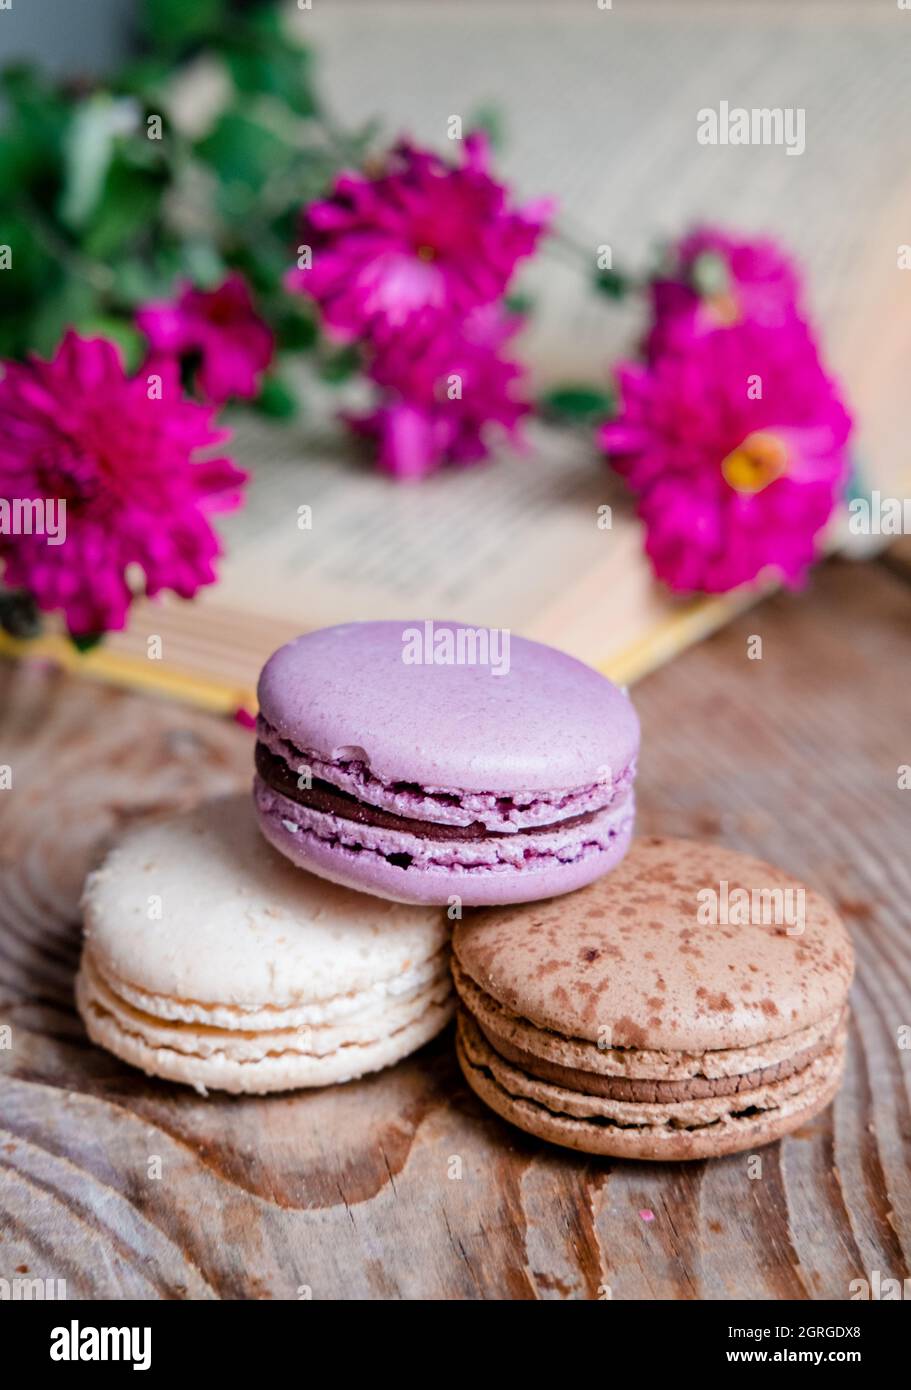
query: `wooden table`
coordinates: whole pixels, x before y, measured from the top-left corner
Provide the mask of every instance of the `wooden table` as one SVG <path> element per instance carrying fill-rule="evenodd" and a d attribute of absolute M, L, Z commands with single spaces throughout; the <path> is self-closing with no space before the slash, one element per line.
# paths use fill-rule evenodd
<path fill-rule="evenodd" d="M 0 1023 L 12 1029 L 12 1046 L 0 1052 L 0 1277 L 66 1278 L 69 1298 L 317 1298 L 635 1298 L 847 1298 L 852 1278 L 908 1276 L 911 1259 L 911 1051 L 900 1049 L 900 1029 L 911 1026 L 911 952 L 909 940 L 911 790 L 898 789 L 898 766 L 911 761 L 911 585 L 883 562 L 860 567 L 832 562 L 802 596 L 779 595 L 636 687 L 645 738 L 640 777 L 640 829 L 712 838 L 777 861 L 837 901 L 855 936 L 858 966 L 847 1080 L 833 1108 L 793 1136 L 762 1151 L 762 1177 L 750 1179 L 745 1156 L 688 1164 L 651 1165 L 585 1158 L 532 1141 L 484 1111 L 459 1078 L 449 1031 L 416 1057 L 377 1077 L 334 1089 L 270 1099 L 211 1099 L 143 1077 L 89 1044 L 72 1005 L 81 878 L 103 837 L 144 816 L 247 781 L 253 745 L 249 731 L 179 706 L 93 685 L 33 666 L 3 669 L 0 762 L 12 766 L 13 787 L 0 793 Z M 748 636 L 763 638 L 762 660 L 748 660 Z"/>

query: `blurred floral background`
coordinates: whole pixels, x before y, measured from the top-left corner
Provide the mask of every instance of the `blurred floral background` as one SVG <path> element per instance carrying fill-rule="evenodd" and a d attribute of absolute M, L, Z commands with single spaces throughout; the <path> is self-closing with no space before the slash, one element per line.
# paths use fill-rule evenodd
<path fill-rule="evenodd" d="M 70 518 L 66 544 L 53 551 L 35 535 L 0 535 L 7 590 L 0 612 L 7 628 L 27 633 L 41 610 L 62 612 L 71 635 L 83 646 L 125 623 L 134 595 L 169 589 L 187 598 L 212 581 L 219 542 L 207 516 L 243 505 L 245 480 L 216 417 L 232 401 L 286 423 L 307 408 L 307 383 L 362 386 L 357 409 L 340 389 L 338 419 L 374 465 L 398 481 L 419 481 L 441 468 L 489 462 L 506 443 L 520 448 L 529 415 L 586 432 L 631 489 L 654 574 L 675 593 L 722 592 L 771 577 L 798 585 L 819 553 L 825 528 L 855 482 L 847 392 L 828 364 L 802 269 L 786 238 L 767 234 L 787 200 L 767 204 L 762 224 L 718 218 L 719 188 L 691 192 L 689 225 L 662 226 L 660 180 L 651 182 L 654 234 L 618 247 L 575 226 L 580 198 L 560 198 L 561 104 L 549 108 L 556 135 L 547 157 L 526 166 L 520 192 L 501 170 L 515 132 L 515 106 L 471 95 L 437 119 L 433 143 L 383 107 L 383 50 L 375 56 L 381 100 L 371 116 L 327 101 L 308 9 L 267 0 L 140 0 L 97 7 L 91 51 L 81 65 L 76 31 L 60 38 L 69 58 L 62 72 L 46 36 L 30 60 L 26 34 L 1 72 L 0 248 L 6 248 L 0 354 L 7 364 L 0 386 L 0 483 L 8 497 L 64 497 Z M 568 273 L 604 324 L 603 350 L 589 351 L 581 371 L 571 352 L 542 378 L 529 332 L 544 276 L 559 287 Z M 582 168 L 580 177 L 598 182 L 598 201 L 642 182 L 642 157 L 620 174 Z M 354 44 L 373 10 L 349 4 Z M 455 41 L 451 16 L 438 31 L 441 50 Z M 604 145 L 631 138 L 604 127 Z M 481 45 L 477 62 L 487 72 L 491 53 Z"/>

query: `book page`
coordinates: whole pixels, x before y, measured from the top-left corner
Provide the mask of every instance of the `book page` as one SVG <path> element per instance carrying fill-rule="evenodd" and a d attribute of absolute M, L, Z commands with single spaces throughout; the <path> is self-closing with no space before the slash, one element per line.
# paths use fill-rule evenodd
<path fill-rule="evenodd" d="M 642 635 L 668 610 L 669 600 L 644 563 L 640 530 L 627 497 L 585 432 L 558 430 L 539 421 L 529 423 L 525 451 L 505 450 L 493 465 L 443 472 L 418 485 L 400 485 L 378 473 L 343 440 L 329 412 L 316 411 L 303 426 L 270 426 L 237 412 L 230 450 L 251 472 L 246 508 L 218 520 L 227 551 L 218 564 L 220 579 L 188 605 L 170 596 L 136 603 L 128 631 L 109 638 L 108 649 L 142 661 L 151 638 L 160 638 L 163 660 L 178 670 L 195 671 L 249 693 L 262 663 L 275 647 L 306 629 L 361 619 L 447 617 L 473 624 L 501 627 L 552 642 L 598 666 Z"/>
<path fill-rule="evenodd" d="M 359 617 L 414 616 L 429 612 L 528 632 L 545 605 L 591 570 L 615 566 L 630 550 L 617 539 L 633 531 L 633 552 L 638 549 L 638 528 L 592 439 L 535 422 L 526 428 L 527 452 L 503 451 L 494 465 L 446 470 L 418 484 L 400 485 L 380 474 L 332 435 L 292 428 L 268 430 L 241 421 L 234 441 L 239 458 L 251 461 L 253 472 L 248 508 L 223 522 L 228 553 L 213 598 L 222 607 L 319 625 Z"/>

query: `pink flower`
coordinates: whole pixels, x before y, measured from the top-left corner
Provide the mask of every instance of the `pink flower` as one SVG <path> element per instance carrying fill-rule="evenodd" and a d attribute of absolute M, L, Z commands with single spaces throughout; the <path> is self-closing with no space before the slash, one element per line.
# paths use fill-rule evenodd
<path fill-rule="evenodd" d="M 380 468 L 400 479 L 419 479 L 445 463 L 466 464 L 488 457 L 492 435 L 514 436 L 519 421 L 530 407 L 516 395 L 515 387 L 523 372 L 517 364 L 498 355 L 500 347 L 515 332 L 519 322 L 491 306 L 471 314 L 459 330 L 442 331 L 419 339 L 399 333 L 391 337 L 376 351 L 369 373 L 384 390 L 383 401 L 367 416 L 347 418 L 353 430 L 377 442 Z"/>
<path fill-rule="evenodd" d="M 272 359 L 274 344 L 272 333 L 254 309 L 249 288 L 241 275 L 234 271 L 216 289 L 205 292 L 187 284 L 175 301 L 146 305 L 136 316 L 137 324 L 147 337 L 153 351 L 158 354 L 182 356 L 192 354 L 199 357 L 198 385 L 206 400 L 220 405 L 232 397 L 248 399 L 257 394 L 260 376 Z"/>
<path fill-rule="evenodd" d="M 650 283 L 654 320 L 645 350 L 650 358 L 674 347 L 686 347 L 688 338 L 749 319 L 769 327 L 782 327 L 797 315 L 801 286 L 796 268 L 772 240 L 740 241 L 714 228 L 699 228 L 681 240 L 672 251 L 668 273 L 658 276 Z"/>
<path fill-rule="evenodd" d="M 441 316 L 456 319 L 476 307 L 494 302 L 503 294 L 519 260 L 533 252 L 552 209 L 548 202 L 512 210 L 505 187 L 492 179 L 487 170 L 487 148 L 485 138 L 475 134 L 464 141 L 462 165 L 454 168 L 435 154 L 403 142 L 392 151 L 383 172 L 371 177 L 349 172 L 339 177 L 328 200 L 309 205 L 301 225 L 301 243 L 312 250 L 311 268 L 290 270 L 286 282 L 289 288 L 306 292 L 318 302 L 327 325 L 346 341 L 387 331 L 424 326 Z"/>
<path fill-rule="evenodd" d="M 787 325 L 771 329 L 746 320 L 733 327 L 692 337 L 686 348 L 664 353 L 645 366 L 626 364 L 618 372 L 624 403 L 620 417 L 602 428 L 601 439 L 615 468 L 626 478 L 638 498 L 638 513 L 647 528 L 646 549 L 657 575 L 675 590 L 722 592 L 771 571 L 797 584 L 815 558 L 815 539 L 830 517 L 845 480 L 850 420 L 833 384 L 824 373 L 808 328 L 794 317 Z"/>
<path fill-rule="evenodd" d="M 62 609 L 73 635 L 88 635 L 123 627 L 133 595 L 126 573 L 128 565 L 142 571 L 144 592 L 153 595 L 167 587 L 186 599 L 214 580 L 213 561 L 221 549 L 206 514 L 237 508 L 246 476 L 223 456 L 196 461 L 194 455 L 226 438 L 211 427 L 212 409 L 182 398 L 176 362 L 164 362 L 132 379 L 126 377 L 116 348 L 105 340 L 86 341 L 69 331 L 51 362 L 6 363 L 0 386 L 0 495 L 8 499 L 65 499 L 65 541 L 54 546 L 43 534 L 0 536 L 7 586 L 29 590 L 42 610 Z"/>

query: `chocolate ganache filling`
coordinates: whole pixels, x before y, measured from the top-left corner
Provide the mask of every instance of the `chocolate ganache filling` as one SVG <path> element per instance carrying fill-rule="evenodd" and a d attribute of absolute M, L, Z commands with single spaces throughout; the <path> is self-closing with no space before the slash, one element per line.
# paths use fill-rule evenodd
<path fill-rule="evenodd" d="M 492 831 L 479 820 L 462 827 L 402 816 L 362 801 L 322 779 L 313 777 L 309 787 L 300 787 L 298 776 L 281 757 L 273 753 L 261 742 L 257 742 L 255 755 L 256 769 L 263 782 L 273 790 L 304 807 L 362 825 L 398 831 L 431 840 L 450 841 L 471 841 L 494 838 L 512 838 L 516 835 L 541 835 L 565 830 L 591 822 L 600 811 L 593 810 L 546 825 L 523 828 L 513 832 Z"/>
<path fill-rule="evenodd" d="M 798 1051 L 794 1056 L 769 1065 L 758 1065 L 746 1073 L 711 1078 L 698 1076 L 677 1080 L 651 1079 L 603 1075 L 575 1067 L 562 1065 L 534 1055 L 489 1031 L 477 1021 L 475 1022 L 495 1053 L 537 1079 L 580 1093 L 633 1103 L 661 1103 L 730 1096 L 780 1082 L 808 1068 L 815 1059 L 832 1049 L 834 1042 L 834 1034 Z"/>

